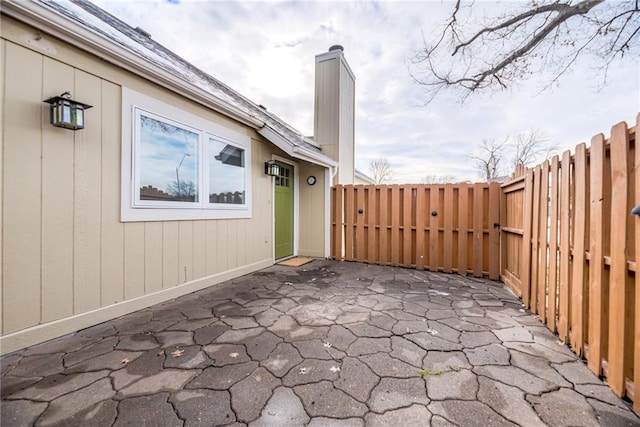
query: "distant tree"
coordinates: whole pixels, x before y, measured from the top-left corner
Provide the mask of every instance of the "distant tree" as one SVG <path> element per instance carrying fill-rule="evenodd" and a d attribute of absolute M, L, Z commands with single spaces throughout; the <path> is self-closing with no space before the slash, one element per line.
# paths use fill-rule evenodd
<path fill-rule="evenodd" d="M 485 140 L 481 143 L 476 153 L 469 156 L 476 163 L 476 167 L 481 177 L 488 182 L 499 180 L 513 171 L 517 165 L 532 166 L 549 158 L 557 152 L 557 145 L 552 143 L 548 137 L 539 129 L 532 129 L 518 134 L 512 138 L 508 137 L 500 142 Z"/>
<path fill-rule="evenodd" d="M 369 168 L 369 172 L 370 172 L 375 184 L 382 184 L 390 182 L 393 177 L 393 171 L 390 163 L 387 158 L 378 158 L 370 162 Z"/>
<path fill-rule="evenodd" d="M 428 103 L 443 89 L 450 88 L 457 90 L 463 100 L 475 91 L 505 89 L 536 74 L 543 73 L 551 77 L 544 88 L 548 88 L 560 79 L 575 63 L 580 56 L 588 55 L 595 58 L 606 83 L 606 70 L 615 59 L 626 57 L 637 58 L 640 44 L 640 8 L 638 0 L 619 0 L 615 1 L 593 0 L 534 0 L 526 2 L 507 2 L 488 11 L 486 2 L 464 2 L 457 0 L 441 32 L 434 31 L 423 35 L 424 44 L 410 62 L 411 74 L 416 82 L 428 88 Z"/>
<path fill-rule="evenodd" d="M 532 129 L 527 132 L 520 133 L 508 144 L 512 151 L 512 156 L 510 164 L 511 170 L 510 172 L 514 170 L 517 165 L 521 164 L 525 166 L 532 166 L 540 162 L 549 158 L 558 151 L 558 145 L 550 142 L 550 139 L 539 129 Z"/>
<path fill-rule="evenodd" d="M 167 190 L 168 193 L 175 198 L 182 199 L 191 199 L 195 197 L 196 192 L 196 188 L 195 184 L 191 181 L 175 181 L 171 182 Z"/>
<path fill-rule="evenodd" d="M 454 175 L 445 175 L 429 174 L 422 177 L 422 182 L 426 184 L 438 184 L 455 183 L 460 181 L 459 178 Z"/>
<path fill-rule="evenodd" d="M 469 156 L 476 163 L 476 167 L 481 177 L 488 182 L 496 181 L 503 175 L 504 153 L 505 151 L 506 141 L 501 142 L 497 142 L 494 140 L 483 140 L 477 153 Z"/>

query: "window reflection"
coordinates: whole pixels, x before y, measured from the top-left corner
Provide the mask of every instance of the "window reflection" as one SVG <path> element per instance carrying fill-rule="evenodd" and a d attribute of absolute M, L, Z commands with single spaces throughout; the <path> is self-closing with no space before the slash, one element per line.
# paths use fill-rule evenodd
<path fill-rule="evenodd" d="M 209 150 L 210 154 L 209 167 L 209 203 L 235 204 L 245 204 L 246 184 L 245 155 L 245 150 L 218 140 L 211 138 L 209 141 Z"/>
<path fill-rule="evenodd" d="M 198 148 L 199 134 L 186 129 L 145 115 L 139 115 L 140 159 L 140 200 L 191 202 L 198 202 L 199 191 L 198 186 Z"/>

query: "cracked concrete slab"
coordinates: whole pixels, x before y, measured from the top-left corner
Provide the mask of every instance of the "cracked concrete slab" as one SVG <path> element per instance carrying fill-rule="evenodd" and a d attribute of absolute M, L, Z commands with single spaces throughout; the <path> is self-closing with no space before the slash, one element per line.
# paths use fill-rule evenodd
<path fill-rule="evenodd" d="M 308 423 L 310 419 L 306 413 L 300 399 L 294 394 L 292 390 L 288 388 L 280 387 L 274 391 L 273 395 L 269 400 L 262 411 L 260 418 L 248 425 L 251 427 L 257 427 L 299 425 L 304 425 Z"/>
<path fill-rule="evenodd" d="M 378 413 L 383 413 L 392 409 L 398 409 L 414 403 L 425 405 L 429 403 L 425 387 L 425 383 L 419 378 L 400 379 L 394 378 L 383 378 L 377 386 L 373 389 L 369 403 L 371 410 Z"/>
<path fill-rule="evenodd" d="M 426 384 L 427 394 L 431 400 L 445 400 L 449 399 L 468 400 L 472 400 L 476 399 L 478 390 L 478 379 L 471 370 L 463 369 L 458 369 L 452 370 L 450 369 L 445 371 L 438 371 L 424 375 Z"/>
<path fill-rule="evenodd" d="M 472 425 L 539 426 L 573 425 L 640 426 L 640 419 L 564 345 L 520 304 L 501 284 L 483 279 L 363 264 L 317 260 L 298 268 L 275 266 L 0 358 L 1 372 L 1 423 L 9 425 L 200 425 L 421 426 L 459 427 Z"/>
<path fill-rule="evenodd" d="M 172 395 L 169 400 L 175 408 L 180 418 L 187 421 L 185 425 L 194 426 L 227 425 L 236 421 L 235 415 L 231 408 L 229 392 L 223 391 L 215 391 L 203 389 L 197 390 L 182 390 Z"/>

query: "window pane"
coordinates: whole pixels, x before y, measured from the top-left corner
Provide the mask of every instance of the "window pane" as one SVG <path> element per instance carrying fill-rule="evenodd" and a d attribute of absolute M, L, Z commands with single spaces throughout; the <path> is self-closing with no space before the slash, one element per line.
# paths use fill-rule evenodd
<path fill-rule="evenodd" d="M 198 134 L 191 131 L 148 116 L 140 115 L 139 120 L 140 179 L 140 200 L 145 200 L 181 202 L 198 202 Z"/>
<path fill-rule="evenodd" d="M 209 199 L 210 203 L 237 204 L 245 204 L 246 184 L 245 150 L 218 140 L 209 139 L 209 151 L 210 155 L 209 164 Z"/>

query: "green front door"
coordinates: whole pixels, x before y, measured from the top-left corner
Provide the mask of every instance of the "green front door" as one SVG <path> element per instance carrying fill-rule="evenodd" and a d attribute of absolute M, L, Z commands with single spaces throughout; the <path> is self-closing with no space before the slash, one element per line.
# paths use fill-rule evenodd
<path fill-rule="evenodd" d="M 275 176 L 275 258 L 278 259 L 293 255 L 294 225 L 294 198 L 293 187 L 294 183 L 293 176 L 293 167 L 279 162 L 280 170 L 279 176 Z"/>

